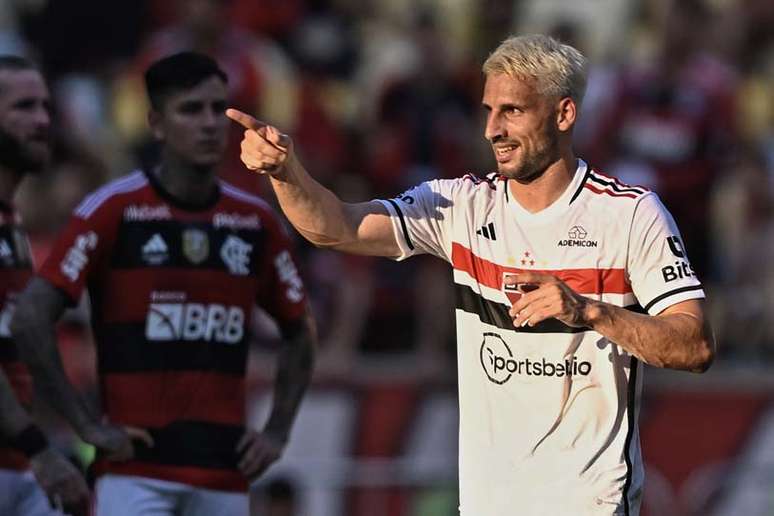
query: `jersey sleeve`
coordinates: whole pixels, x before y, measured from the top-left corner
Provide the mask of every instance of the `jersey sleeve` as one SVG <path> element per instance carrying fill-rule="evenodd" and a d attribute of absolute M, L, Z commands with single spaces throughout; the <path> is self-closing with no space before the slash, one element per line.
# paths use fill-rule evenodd
<path fill-rule="evenodd" d="M 267 232 L 268 241 L 266 247 L 267 251 L 258 274 L 260 279 L 260 286 L 256 302 L 262 308 L 273 318 L 285 333 L 294 328 L 303 321 L 306 311 L 307 297 L 304 285 L 286 232 L 277 218 L 268 212 L 262 216 L 264 225 Z"/>
<path fill-rule="evenodd" d="M 672 305 L 690 299 L 699 299 L 705 297 L 701 284 L 688 259 L 680 234 L 673 218 L 654 193 L 649 193 L 639 199 L 634 212 L 629 238 L 629 250 L 627 264 L 628 273 L 634 294 L 645 311 L 651 315 L 655 315 Z"/>
<path fill-rule="evenodd" d="M 71 304 L 77 304 L 85 287 L 95 271 L 99 269 L 102 262 L 108 254 L 110 246 L 115 239 L 115 229 L 119 220 L 113 215 L 111 206 L 104 204 L 92 211 L 76 208 L 63 231 L 56 240 L 51 251 L 38 272 L 39 276 L 48 281 L 67 295 Z"/>
<path fill-rule="evenodd" d="M 400 261 L 416 254 L 430 254 L 451 262 L 451 234 L 453 210 L 453 197 L 456 182 L 452 180 L 432 180 L 420 184 L 391 199 L 378 200 L 389 212 L 396 240 L 402 253 L 396 259 Z"/>

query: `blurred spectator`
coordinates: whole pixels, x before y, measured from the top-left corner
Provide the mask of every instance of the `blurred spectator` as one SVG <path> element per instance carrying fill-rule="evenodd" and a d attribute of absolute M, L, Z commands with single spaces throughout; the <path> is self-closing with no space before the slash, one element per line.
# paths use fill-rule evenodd
<path fill-rule="evenodd" d="M 146 1 L 128 0 L 114 0 L 107 2 L 96 0 L 80 0 L 72 2 L 26 0 L 27 5 L 37 4 L 41 9 L 27 20 L 27 31 L 30 39 L 41 53 L 43 64 L 49 75 L 55 78 L 74 72 L 99 75 L 107 68 L 132 56 L 137 51 L 137 43 L 145 13 Z"/>
<path fill-rule="evenodd" d="M 288 42 L 291 54 L 299 65 L 297 96 L 297 107 L 294 118 L 288 128 L 293 131 L 304 159 L 314 162 L 321 181 L 330 186 L 341 180 L 342 174 L 357 168 L 360 164 L 356 160 L 363 155 L 354 150 L 355 143 L 348 129 L 358 119 L 355 110 L 357 93 L 349 81 L 358 57 L 357 47 L 349 16 L 345 11 L 333 9 L 332 2 L 325 0 L 307 1 L 306 16 L 291 30 Z"/>
<path fill-rule="evenodd" d="M 611 97 L 613 107 L 584 154 L 599 168 L 630 183 L 643 185 L 656 190 L 679 224 L 694 268 L 702 278 L 709 279 L 714 272 L 709 267 L 710 236 L 708 222 L 710 192 L 720 169 L 725 166 L 734 136 L 734 88 L 737 82 L 734 74 L 727 66 L 705 50 L 706 34 L 712 31 L 715 19 L 709 8 L 700 0 L 671 1 L 670 8 L 664 17 L 662 38 L 656 60 L 624 70 L 617 89 Z"/>
<path fill-rule="evenodd" d="M 30 49 L 28 44 L 19 30 L 19 19 L 25 5 L 24 2 L 6 2 L 0 2 L 0 54 L 25 56 L 29 54 Z"/>
<path fill-rule="evenodd" d="M 230 100 L 233 106 L 253 110 L 277 124 L 287 126 L 294 120 L 297 100 L 297 88 L 294 67 L 283 50 L 271 40 L 250 33 L 236 26 L 231 17 L 231 0 L 176 0 L 177 11 L 174 23 L 151 34 L 143 44 L 133 66 L 116 81 L 114 88 L 114 107 L 116 122 L 125 139 L 138 147 L 142 164 L 153 161 L 153 147 L 149 148 L 144 118 L 145 94 L 142 87 L 141 72 L 153 61 L 182 50 L 192 50 L 212 56 L 220 63 L 229 76 Z M 257 182 L 238 163 L 238 137 L 242 132 L 232 127 L 232 141 L 226 165 L 222 167 L 221 174 L 236 186 L 255 191 Z"/>
<path fill-rule="evenodd" d="M 472 79 L 466 68 L 454 68 L 450 62 L 433 13 L 429 11 L 421 11 L 417 14 L 416 27 L 412 34 L 416 57 L 415 67 L 404 74 L 388 77 L 377 99 L 376 125 L 377 137 L 369 148 L 368 160 L 371 180 L 375 186 L 377 196 L 392 195 L 417 182 L 438 177 L 449 178 L 463 175 L 471 167 L 468 135 L 475 131 L 472 121 L 478 102 L 476 98 L 478 81 Z"/>
<path fill-rule="evenodd" d="M 760 363 L 760 359 L 774 360 L 774 332 L 769 322 L 774 320 L 774 311 L 769 301 L 774 294 L 774 190 L 764 156 L 753 147 L 745 147 L 722 177 L 714 193 L 712 209 L 712 230 L 716 243 L 713 254 L 722 265 L 722 283 L 715 296 L 719 342 L 726 345 L 719 350 L 732 357 Z"/>

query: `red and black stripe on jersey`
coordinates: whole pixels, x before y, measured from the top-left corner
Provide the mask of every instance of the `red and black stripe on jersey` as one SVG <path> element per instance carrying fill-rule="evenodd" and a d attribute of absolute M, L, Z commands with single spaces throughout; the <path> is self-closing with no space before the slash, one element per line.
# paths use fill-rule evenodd
<path fill-rule="evenodd" d="M 273 212 L 263 201 L 223 183 L 208 204 L 188 207 L 172 200 L 149 174 L 136 173 L 112 183 L 87 198 L 77 209 L 40 273 L 76 301 L 85 286 L 90 294 L 103 408 L 111 422 L 148 428 L 157 444 L 151 449 L 139 449 L 136 460 L 124 463 L 100 463 L 97 470 L 171 480 L 214 489 L 245 490 L 245 479 L 237 470 L 236 444 L 245 429 L 245 376 L 249 338 L 250 315 L 255 304 L 263 307 L 287 332 L 300 323 L 306 305 L 302 286 L 287 273 L 288 261 L 295 272 L 285 236 Z"/>
<path fill-rule="evenodd" d="M 27 238 L 22 229 L 18 226 L 16 216 L 10 207 L 0 204 L 0 364 L 16 395 L 24 405 L 30 404 L 32 397 L 32 383 L 28 370 L 19 357 L 18 351 L 10 336 L 9 326 L 15 304 L 15 298 L 24 288 L 32 274 L 32 265 Z M 0 468 L 9 469 L 24 469 L 28 464 L 22 452 L 0 445 Z"/>
<path fill-rule="evenodd" d="M 546 319 L 533 326 L 513 327 L 513 318 L 509 313 L 510 306 L 487 299 L 479 292 L 467 285 L 455 283 L 456 309 L 477 315 L 482 322 L 506 330 L 527 333 L 545 334 L 550 333 L 578 333 L 592 330 L 591 328 L 570 326 L 554 318 Z M 585 294 L 625 294 L 633 292 L 623 269 L 610 268 L 606 269 L 591 268 L 583 269 L 571 269 L 546 271 L 532 269 L 528 272 L 550 273 L 560 279 L 576 291 Z M 527 270 L 498 264 L 475 255 L 471 250 L 459 243 L 452 242 L 452 264 L 455 269 L 466 273 L 480 285 L 498 291 L 505 273 L 514 274 Z M 646 313 L 643 308 L 635 303 L 624 308 L 640 313 Z"/>

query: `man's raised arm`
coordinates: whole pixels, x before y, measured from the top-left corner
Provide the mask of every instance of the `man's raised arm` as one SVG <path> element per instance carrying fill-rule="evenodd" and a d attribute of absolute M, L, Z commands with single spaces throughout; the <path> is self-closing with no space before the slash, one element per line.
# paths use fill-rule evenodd
<path fill-rule="evenodd" d="M 303 167 L 294 151 L 292 139 L 275 128 L 259 121 L 247 114 L 235 109 L 227 109 L 227 116 L 246 128 L 241 145 L 241 159 L 248 169 L 269 175 L 282 210 L 296 229 L 314 245 L 357 254 L 391 257 L 398 257 L 400 253 L 387 210 L 378 202 L 344 203 L 332 192 L 313 179 Z"/>

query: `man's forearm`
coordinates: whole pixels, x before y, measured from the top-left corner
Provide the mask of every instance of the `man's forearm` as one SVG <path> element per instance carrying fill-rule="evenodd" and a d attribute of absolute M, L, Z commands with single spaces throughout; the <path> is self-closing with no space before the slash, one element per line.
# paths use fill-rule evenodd
<path fill-rule="evenodd" d="M 606 303 L 591 301 L 585 311 L 587 324 L 596 331 L 628 352 L 649 364 L 657 367 L 681 369 L 697 372 L 704 372 L 712 362 L 713 348 L 711 330 L 708 325 L 693 314 L 685 313 L 673 313 L 656 316 L 635 313 L 626 309 Z"/>
<path fill-rule="evenodd" d="M 67 377 L 56 344 L 56 339 L 53 328 L 45 328 L 43 324 L 27 324 L 23 329 L 14 335 L 15 340 L 23 351 L 22 355 L 32 374 L 36 390 L 44 399 L 70 422 L 78 434 L 82 437 L 92 425 L 98 424 L 98 418 L 92 412 L 85 402 L 75 390 Z"/>
<path fill-rule="evenodd" d="M 312 329 L 305 329 L 285 343 L 279 353 L 278 358 L 271 413 L 264 429 L 268 433 L 285 441 L 288 437 L 300 403 L 306 391 L 312 375 L 315 358 L 316 338 Z"/>
<path fill-rule="evenodd" d="M 21 405 L 16 397 L 10 384 L 4 372 L 0 368 L 0 431 L 5 438 L 12 438 L 18 434 L 33 422 L 27 411 Z"/>
<path fill-rule="evenodd" d="M 80 436 L 84 437 L 94 425 L 99 424 L 99 420 L 72 385 L 65 373 L 57 345 L 55 322 L 64 310 L 64 302 L 56 296 L 53 287 L 41 280 L 34 278 L 19 300 L 11 326 L 12 334 L 21 356 L 26 363 L 33 377 L 36 390 L 47 402 L 64 416 Z"/>
<path fill-rule="evenodd" d="M 292 155 L 280 174 L 270 176 L 273 188 L 283 211 L 295 228 L 312 243 L 321 247 L 338 247 L 356 239 L 356 232 L 345 205 L 335 194 L 311 177 L 298 160 Z"/>

